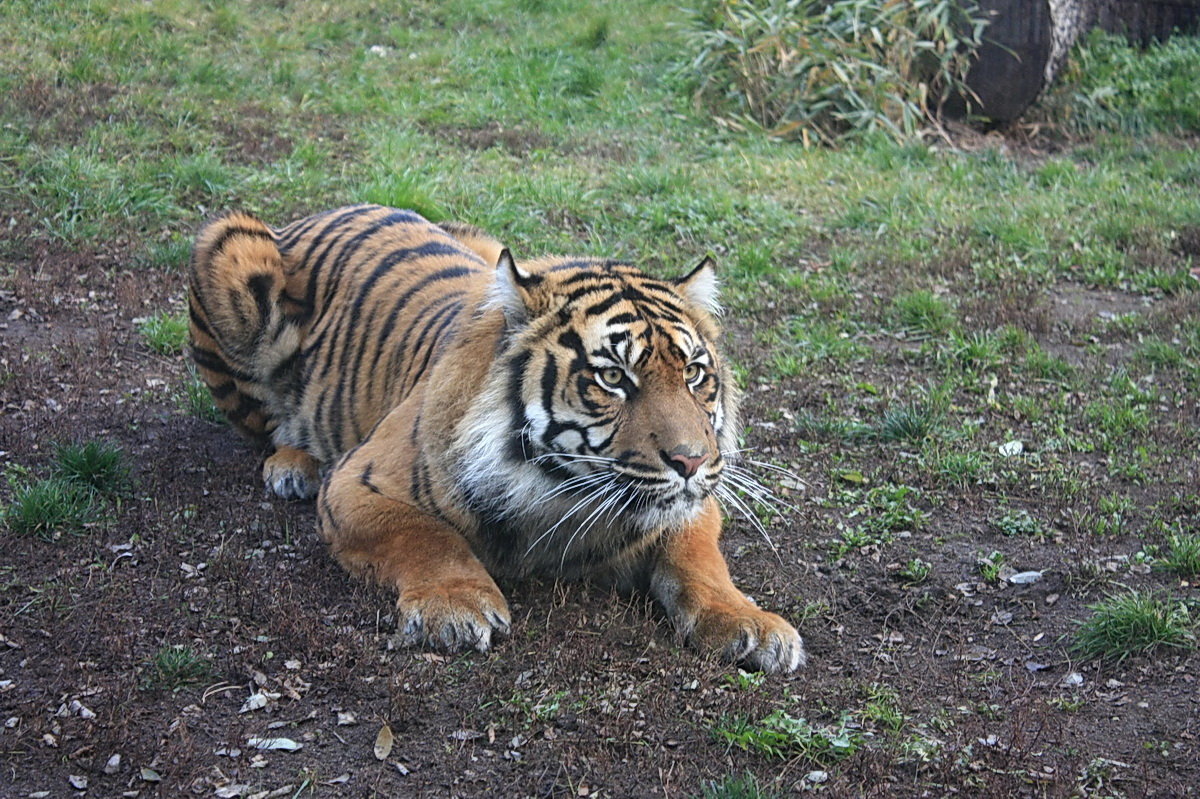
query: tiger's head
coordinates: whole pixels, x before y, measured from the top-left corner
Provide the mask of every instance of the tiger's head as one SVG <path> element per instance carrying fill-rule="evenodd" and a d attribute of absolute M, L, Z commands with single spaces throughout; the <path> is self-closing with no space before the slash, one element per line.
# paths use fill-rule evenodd
<path fill-rule="evenodd" d="M 533 529 L 550 525 L 566 534 L 557 542 L 552 531 L 538 546 L 581 546 L 588 537 L 602 550 L 604 535 L 643 534 L 679 526 L 699 512 L 706 497 L 716 492 L 737 436 L 737 396 L 728 369 L 717 348 L 717 279 L 709 258 L 679 280 L 659 280 L 623 263 L 588 259 L 543 259 L 518 266 L 505 250 L 487 306 L 504 309 L 506 338 L 487 404 L 503 408 L 502 440 L 495 434 L 499 415 L 483 413 L 475 422 L 477 450 L 491 461 L 466 468 L 468 490 L 504 516 L 534 519 Z"/>

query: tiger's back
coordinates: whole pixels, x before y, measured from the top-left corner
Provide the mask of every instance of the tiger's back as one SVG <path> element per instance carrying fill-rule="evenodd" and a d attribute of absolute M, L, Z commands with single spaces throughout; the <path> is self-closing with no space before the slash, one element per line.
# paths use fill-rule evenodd
<path fill-rule="evenodd" d="M 460 239 L 412 212 L 366 205 L 337 209 L 273 229 L 247 214 L 234 213 L 215 220 L 199 232 L 192 262 L 190 304 L 192 351 L 200 375 L 229 419 L 251 439 L 300 450 L 326 463 L 361 440 L 380 419 L 412 391 L 452 336 L 465 306 L 489 284 L 491 271 L 482 256 L 500 247 L 469 226 L 448 226 Z"/>

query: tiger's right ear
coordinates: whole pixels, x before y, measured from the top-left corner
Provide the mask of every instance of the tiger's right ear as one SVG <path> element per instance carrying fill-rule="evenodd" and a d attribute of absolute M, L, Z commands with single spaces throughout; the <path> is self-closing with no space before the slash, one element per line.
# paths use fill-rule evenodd
<path fill-rule="evenodd" d="M 526 323 L 534 310 L 533 293 L 543 280 L 541 276 L 523 269 L 517 265 L 508 248 L 503 248 L 497 262 L 495 279 L 488 302 L 489 306 L 501 308 L 510 326 L 520 326 Z"/>

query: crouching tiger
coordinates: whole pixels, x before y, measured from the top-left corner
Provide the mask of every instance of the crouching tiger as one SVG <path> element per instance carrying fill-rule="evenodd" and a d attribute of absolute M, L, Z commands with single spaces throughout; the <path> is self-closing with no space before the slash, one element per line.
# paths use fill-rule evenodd
<path fill-rule="evenodd" d="M 716 279 L 708 259 L 682 278 L 664 282 L 616 260 L 550 257 L 519 264 L 497 242 L 468 225 L 432 224 L 415 213 L 377 206 L 356 206 L 327 211 L 276 230 L 245 213 L 231 213 L 204 226 L 195 242 L 189 283 L 193 360 L 220 408 L 240 431 L 274 450 L 262 466 L 265 483 L 279 497 L 316 497 L 319 531 L 346 569 L 395 587 L 401 634 L 408 643 L 485 650 L 510 627 L 510 610 L 495 581 L 536 573 L 609 579 L 624 588 L 649 590 L 683 639 L 759 670 L 792 671 L 805 661 L 802 639 L 787 621 L 756 606 L 734 587 L 718 545 L 722 517 L 717 500 L 737 436 L 737 395 L 717 346 Z"/>

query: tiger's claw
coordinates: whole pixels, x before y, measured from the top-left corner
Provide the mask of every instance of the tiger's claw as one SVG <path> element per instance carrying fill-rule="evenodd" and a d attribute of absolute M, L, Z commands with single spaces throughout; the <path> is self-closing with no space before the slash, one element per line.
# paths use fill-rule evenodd
<path fill-rule="evenodd" d="M 449 651 L 475 650 L 486 653 L 491 647 L 494 636 L 507 636 L 511 628 L 511 615 L 503 595 L 492 586 L 467 584 L 454 586 L 435 586 L 431 589 L 404 591 L 397 603 L 399 618 L 399 641 L 406 646 L 427 645 Z"/>

